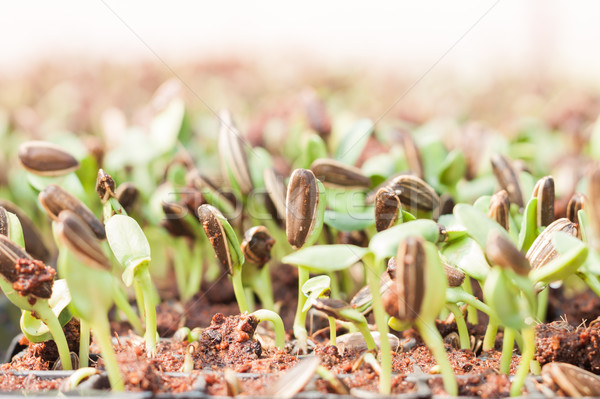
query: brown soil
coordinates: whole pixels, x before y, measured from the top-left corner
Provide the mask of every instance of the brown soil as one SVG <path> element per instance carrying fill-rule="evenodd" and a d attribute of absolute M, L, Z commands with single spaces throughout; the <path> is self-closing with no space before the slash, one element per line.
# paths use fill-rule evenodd
<path fill-rule="evenodd" d="M 17 260 L 15 267 L 15 279 L 12 284 L 13 289 L 18 292 L 21 296 L 33 295 L 40 298 L 50 298 L 52 290 L 51 287 L 56 271 L 42 262 L 37 260 L 27 259 L 22 258 Z"/>
<path fill-rule="evenodd" d="M 471 375 L 463 379 L 458 379 L 459 392 L 459 396 L 467 396 L 487 398 L 493 398 L 508 397 L 510 392 L 510 382 L 507 376 L 494 373 L 489 371 L 479 375 Z M 441 378 L 434 378 L 429 381 L 432 391 L 434 395 L 447 395 L 443 386 L 443 382 Z"/>
<path fill-rule="evenodd" d="M 35 392 L 50 390 L 57 390 L 64 379 L 59 379 L 49 380 L 41 379 L 32 375 L 24 376 L 17 376 L 10 373 L 3 374 L 0 374 L 0 391 L 37 391 Z"/>
<path fill-rule="evenodd" d="M 558 289 L 551 289 L 549 299 L 547 317 L 547 321 L 558 321 L 565 320 L 573 326 L 577 326 L 585 321 L 589 322 L 600 317 L 600 298 L 594 292 L 589 289 L 571 297 L 566 297 L 562 287 Z"/>

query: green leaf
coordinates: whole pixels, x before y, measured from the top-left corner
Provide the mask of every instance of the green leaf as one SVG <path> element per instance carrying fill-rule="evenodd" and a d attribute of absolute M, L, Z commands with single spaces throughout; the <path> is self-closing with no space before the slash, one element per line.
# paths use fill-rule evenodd
<path fill-rule="evenodd" d="M 361 119 L 354 124 L 350 129 L 340 140 L 335 153 L 335 159 L 350 165 L 354 165 L 362 153 L 365 146 L 374 129 L 374 125 L 371 119 Z"/>
<path fill-rule="evenodd" d="M 308 298 L 304 305 L 303 312 L 306 312 L 312 305 L 312 300 L 316 299 L 322 296 L 327 294 L 330 290 L 330 277 L 325 275 L 320 275 L 309 279 L 302 287 L 302 293 Z"/>
<path fill-rule="evenodd" d="M 170 101 L 168 105 L 160 112 L 155 116 L 150 126 L 150 138 L 157 148 L 161 149 L 162 153 L 166 153 L 174 148 L 181 130 L 185 112 L 185 105 L 183 100 L 177 97 Z"/>
<path fill-rule="evenodd" d="M 333 210 L 325 210 L 324 215 L 324 223 L 340 231 L 346 231 L 346 232 L 365 229 L 375 224 L 373 210 L 372 208 L 367 211 L 349 214 L 349 213 L 338 212 Z"/>
<path fill-rule="evenodd" d="M 320 235 L 323 227 L 324 219 L 324 215 L 326 207 L 326 190 L 321 181 L 317 179 L 317 184 L 319 191 L 319 199 L 317 207 L 317 213 L 312 230 L 306 240 L 304 246 L 310 246 L 316 242 Z"/>
<path fill-rule="evenodd" d="M 434 320 L 439 314 L 446 302 L 446 289 L 448 285 L 447 278 L 438 253 L 437 247 L 432 242 L 425 242 L 426 266 L 426 273 L 425 296 L 419 312 L 419 317 L 429 320 Z"/>
<path fill-rule="evenodd" d="M 395 255 L 397 250 L 398 244 L 407 237 L 412 236 L 420 236 L 431 242 L 436 243 L 439 238 L 439 226 L 431 220 L 424 219 L 420 219 L 400 224 L 378 233 L 373 236 L 369 244 L 369 249 L 380 259 L 384 259 Z"/>
<path fill-rule="evenodd" d="M 508 234 L 498 223 L 488 218 L 486 214 L 473 206 L 466 204 L 457 204 L 454 209 L 454 214 L 462 225 L 465 226 L 468 233 L 482 248 L 485 248 L 487 242 L 487 238 L 490 231 L 494 230 L 508 239 L 512 241 L 511 237 Z"/>
<path fill-rule="evenodd" d="M 24 236 L 21 224 L 17 216 L 10 212 L 6 211 L 8 218 L 9 228 L 8 226 L 9 235 L 9 239 L 21 247 L 25 248 Z"/>
<path fill-rule="evenodd" d="M 490 271 L 483 287 L 483 291 L 485 302 L 492 308 L 502 325 L 518 330 L 525 327 L 525 319 L 530 316 L 523 304 L 524 299 L 517 288 L 506 275 L 503 269 L 499 267 L 493 267 Z"/>
<path fill-rule="evenodd" d="M 124 282 L 128 287 L 132 284 L 135 273 L 135 269 L 143 265 L 147 265 L 151 259 L 151 253 L 148 241 L 137 221 L 129 216 L 121 215 L 114 215 L 105 224 L 107 239 L 113 253 L 118 261 L 125 269 L 123 276 Z"/>
<path fill-rule="evenodd" d="M 462 151 L 458 150 L 452 150 L 446 157 L 444 161 L 440 167 L 439 176 L 439 182 L 445 185 L 452 187 L 465 175 L 466 171 L 466 161 Z"/>
<path fill-rule="evenodd" d="M 282 262 L 303 267 L 314 273 L 327 273 L 345 269 L 358 262 L 368 251 L 367 249 L 353 245 L 343 244 L 335 244 L 333 245 L 319 245 L 310 247 L 306 247 L 284 257 Z"/>
<path fill-rule="evenodd" d="M 443 247 L 442 249 L 442 253 L 450 263 L 457 266 L 471 277 L 481 282 L 485 281 L 490 268 L 482 249 L 475 240 L 467 236 L 466 237 L 460 238 Z"/>
<path fill-rule="evenodd" d="M 297 167 L 300 168 L 310 169 L 311 164 L 317 159 L 324 158 L 328 158 L 327 146 L 323 139 L 319 135 L 315 134 L 310 134 L 307 140 L 303 151 L 297 163 Z"/>
<path fill-rule="evenodd" d="M 564 232 L 558 231 L 552 234 L 552 243 L 560 255 L 549 263 L 537 269 L 532 270 L 529 275 L 532 280 L 544 283 L 550 283 L 556 281 L 563 280 L 575 272 L 582 266 L 586 259 L 588 254 L 588 249 L 587 245 L 578 239 Z"/>
<path fill-rule="evenodd" d="M 521 223 L 521 228 L 519 233 L 518 242 L 518 247 L 522 252 L 526 253 L 538 235 L 537 220 L 537 198 L 531 198 L 527 204 L 525 209 L 524 216 Z"/>
<path fill-rule="evenodd" d="M 68 307 L 71 298 L 66 280 L 62 279 L 54 280 L 52 291 L 52 295 L 48 300 L 48 304 L 54 313 L 58 318 L 62 326 L 66 325 L 71 320 L 72 315 Z M 52 340 L 53 338 L 47 326 L 42 321 L 35 317 L 28 311 L 23 311 L 20 320 L 20 326 L 22 331 L 29 341 L 36 343 Z"/>

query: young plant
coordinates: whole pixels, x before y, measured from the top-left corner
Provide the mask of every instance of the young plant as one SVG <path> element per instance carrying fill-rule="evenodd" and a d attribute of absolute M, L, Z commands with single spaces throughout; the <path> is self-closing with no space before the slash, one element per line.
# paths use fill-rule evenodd
<path fill-rule="evenodd" d="M 144 337 L 148 354 L 152 357 L 156 352 L 157 327 L 156 322 L 156 299 L 155 289 L 150 275 L 149 268 L 151 257 L 150 247 L 147 239 L 138 223 L 131 217 L 123 215 L 113 215 L 106 223 L 106 229 L 107 239 L 113 253 L 118 261 L 125 269 L 122 277 L 126 287 L 134 284 L 141 294 L 142 303 L 146 320 Z"/>
<path fill-rule="evenodd" d="M 431 350 L 441 371 L 446 391 L 449 395 L 457 395 L 458 391 L 457 384 L 454 373 L 446 354 L 442 338 L 435 324 L 435 319 L 444 306 L 446 300 L 445 291 L 447 284 L 446 277 L 435 245 L 425 242 L 421 237 L 407 237 L 398 247 L 396 258 L 396 269 L 394 281 L 389 290 L 385 292 L 382 298 L 386 312 L 391 315 L 390 326 L 395 329 L 410 325 L 415 325 L 427 345 Z"/>
<path fill-rule="evenodd" d="M 59 254 L 59 274 L 66 279 L 72 299 L 70 306 L 75 314 L 80 318 L 81 322 L 89 325 L 98 342 L 112 389 L 118 391 L 123 390 L 124 386 L 116 359 L 112 344 L 108 313 L 113 303 L 112 293 L 113 277 L 111 273 L 111 264 L 101 248 L 100 243 L 86 223 L 76 214 L 66 209 L 60 213 L 54 226 L 56 236 L 61 246 L 61 250 Z M 81 347 L 86 343 L 82 342 L 79 347 L 81 355 Z"/>
<path fill-rule="evenodd" d="M 310 278 L 302 287 L 302 292 L 307 298 L 307 299 L 302 310 L 305 312 L 309 310 L 315 300 L 322 297 L 329 297 L 331 291 L 330 287 L 331 281 L 330 277 L 325 275 L 321 275 Z M 330 331 L 330 345 L 336 345 L 336 331 L 335 318 L 328 316 Z"/>
<path fill-rule="evenodd" d="M 281 318 L 278 314 L 273 311 L 266 309 L 260 309 L 250 314 L 253 317 L 257 320 L 257 324 L 264 321 L 269 321 L 273 324 L 275 335 L 275 344 L 278 349 L 283 350 L 285 349 L 285 330 L 283 322 Z"/>

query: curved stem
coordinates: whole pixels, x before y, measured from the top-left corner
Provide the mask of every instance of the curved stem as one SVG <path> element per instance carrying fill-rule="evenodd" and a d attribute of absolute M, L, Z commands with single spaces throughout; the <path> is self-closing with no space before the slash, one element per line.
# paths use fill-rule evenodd
<path fill-rule="evenodd" d="M 336 347 L 337 330 L 335 318 L 331 316 L 328 316 L 329 325 L 330 331 L 330 342 L 329 344 Z"/>
<path fill-rule="evenodd" d="M 375 317 L 375 321 L 380 335 L 380 347 L 382 372 L 380 376 L 380 385 L 379 390 L 382 395 L 389 395 L 391 392 L 391 372 L 392 368 L 391 347 L 387 336 L 388 332 L 387 317 L 381 298 L 380 291 L 380 279 L 383 268 L 379 266 L 383 263 L 378 260 L 372 261 L 372 255 L 368 255 L 363 258 L 366 271 L 368 283 L 372 295 L 373 311 Z"/>
<path fill-rule="evenodd" d="M 127 297 L 122 288 L 120 282 L 114 281 L 113 299 L 114 299 L 116 307 L 125 314 L 126 317 L 136 334 L 141 335 L 144 331 L 139 317 L 134 310 L 130 304 Z"/>
<path fill-rule="evenodd" d="M 538 294 L 537 299 L 537 310 L 536 314 L 539 322 L 544 322 L 546 318 L 547 309 L 548 305 L 549 292 L 550 288 L 547 286 Z"/>
<path fill-rule="evenodd" d="M 461 349 L 470 349 L 471 345 L 470 342 L 470 338 L 466 322 L 462 312 L 459 307 L 455 304 L 447 304 L 447 306 L 454 315 L 460 340 L 460 345 Z"/>
<path fill-rule="evenodd" d="M 153 284 L 148 270 L 144 268 L 136 275 L 135 284 L 138 285 L 142 294 L 142 298 L 144 305 L 145 321 L 145 330 L 144 337 L 146 344 L 146 350 L 150 355 L 154 355 L 156 352 L 157 329 L 156 310 L 152 296 L 152 288 Z"/>
<path fill-rule="evenodd" d="M 275 333 L 276 345 L 279 349 L 283 350 L 285 346 L 285 330 L 283 322 L 281 318 L 278 314 L 273 311 L 265 309 L 261 309 L 252 313 L 253 316 L 257 318 L 260 322 L 265 321 L 269 321 L 273 323 Z"/>
<path fill-rule="evenodd" d="M 524 350 L 521 357 L 521 361 L 519 367 L 511 385 L 510 392 L 510 396 L 520 396 L 526 378 L 530 368 L 530 363 L 533 359 L 535 354 L 535 331 L 533 327 L 527 327 L 522 330 L 522 334 L 524 342 Z"/>
<path fill-rule="evenodd" d="M 93 322 L 92 325 L 93 332 L 100 348 L 101 353 L 109 379 L 112 390 L 117 391 L 123 391 L 124 387 L 119 368 L 113 348 L 108 320 L 100 314 Z"/>
<path fill-rule="evenodd" d="M 306 312 L 302 311 L 307 299 L 302 292 L 302 287 L 310 277 L 310 272 L 298 264 L 298 300 L 296 313 L 293 328 L 294 335 L 298 341 L 301 349 L 306 352 L 307 348 Z"/>
<path fill-rule="evenodd" d="M 33 309 L 39 318 L 45 323 L 49 330 L 57 347 L 61 361 L 64 370 L 73 370 L 68 344 L 61 325 L 57 317 L 49 306 L 47 301 L 38 300 L 39 306 L 34 306 Z"/>
<path fill-rule="evenodd" d="M 511 328 L 505 327 L 504 332 L 503 342 L 502 353 L 500 364 L 500 373 L 507 375 L 510 373 L 510 368 L 514 346 L 515 330 Z"/>
<path fill-rule="evenodd" d="M 483 342 L 482 347 L 482 351 L 487 351 L 492 350 L 495 346 L 495 341 L 497 333 L 498 327 L 498 323 L 494 316 L 490 315 Z"/>
<path fill-rule="evenodd" d="M 234 290 L 235 297 L 239 307 L 240 313 L 249 311 L 249 309 L 246 298 L 243 285 L 242 278 L 242 274 L 241 270 L 234 270 L 232 276 L 232 282 Z"/>
<path fill-rule="evenodd" d="M 417 328 L 427 346 L 431 351 L 438 365 L 441 372 L 444 384 L 444 388 L 450 396 L 458 396 L 458 388 L 453 369 L 448 359 L 441 335 L 433 322 L 427 322 L 419 318 L 416 322 Z"/>
<path fill-rule="evenodd" d="M 89 356 L 90 334 L 90 328 L 89 323 L 85 321 L 80 319 L 80 331 L 79 354 L 79 368 L 88 367 L 89 363 Z"/>

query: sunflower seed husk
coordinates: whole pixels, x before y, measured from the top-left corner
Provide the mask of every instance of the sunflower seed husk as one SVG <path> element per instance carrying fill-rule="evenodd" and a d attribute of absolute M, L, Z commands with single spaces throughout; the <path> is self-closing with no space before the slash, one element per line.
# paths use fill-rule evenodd
<path fill-rule="evenodd" d="M 537 222 L 538 226 L 547 226 L 554 221 L 555 188 L 553 176 L 546 176 L 539 180 L 535 185 L 532 196 L 537 198 Z"/>
<path fill-rule="evenodd" d="M 271 258 L 271 250 L 275 242 L 268 230 L 265 226 L 256 226 L 247 230 L 244 235 L 244 239 L 241 244 L 242 253 L 244 254 L 245 259 L 254 264 L 261 266 L 267 263 Z"/>
<path fill-rule="evenodd" d="M 383 187 L 377 193 L 375 199 L 375 225 L 378 232 L 385 230 L 391 227 L 396 223 L 401 207 L 401 203 L 399 198 L 391 187 Z"/>
<path fill-rule="evenodd" d="M 133 183 L 129 182 L 124 182 L 119 185 L 116 190 L 115 195 L 118 201 L 127 213 L 131 213 L 132 210 L 139 196 L 139 190 Z"/>
<path fill-rule="evenodd" d="M 317 159 L 311 164 L 310 168 L 317 178 L 322 181 L 324 185 L 329 185 L 345 187 L 352 187 L 367 188 L 371 185 L 371 180 L 363 174 L 361 170 L 356 167 L 347 165 L 341 162 L 331 159 L 320 158 L 322 159 Z"/>
<path fill-rule="evenodd" d="M 37 227 L 33 222 L 18 206 L 11 202 L 6 200 L 0 199 L 0 205 L 9 212 L 15 214 L 19 220 L 23 233 L 25 244 L 25 249 L 33 258 L 41 260 L 47 263 L 50 262 L 52 256 L 51 251 L 47 246 L 41 233 Z"/>
<path fill-rule="evenodd" d="M 0 235 L 3 235 L 9 237 L 9 217 L 7 212 L 5 208 L 1 206 L 0 207 Z"/>
<path fill-rule="evenodd" d="M 555 384 L 570 397 L 600 397 L 600 377 L 588 371 L 571 364 L 558 362 L 552 362 L 544 365 L 542 369 L 542 375 L 543 381 L 550 385 Z"/>
<path fill-rule="evenodd" d="M 414 237 L 409 237 L 400 243 L 395 260 L 396 266 L 393 279 L 394 282 L 389 289 L 381 296 L 387 313 L 403 321 L 414 321 L 418 316 L 424 299 L 425 287 L 425 250 L 422 238 Z"/>
<path fill-rule="evenodd" d="M 527 276 L 531 269 L 531 266 L 526 256 L 505 236 L 495 231 L 491 231 L 488 237 L 486 245 L 486 256 L 491 262 L 505 268 L 509 268 L 519 275 Z"/>
<path fill-rule="evenodd" d="M 84 221 L 85 221 L 98 239 L 104 239 L 106 236 L 104 225 L 100 221 L 91 211 L 91 210 L 78 199 L 68 192 L 59 186 L 55 185 L 50 185 L 40 192 L 38 197 L 42 205 L 48 214 L 53 220 L 57 220 L 60 213 L 65 210 L 69 210 L 76 214 Z"/>
<path fill-rule="evenodd" d="M 174 237 L 188 237 L 192 239 L 197 238 L 194 229 L 184 217 L 188 214 L 187 206 L 179 203 L 171 202 L 162 202 L 162 208 L 166 218 L 162 220 L 160 224 L 164 228 Z"/>
<path fill-rule="evenodd" d="M 372 296 L 368 285 L 362 288 L 355 294 L 350 303 L 353 308 L 359 310 L 363 315 L 367 315 L 372 309 Z M 390 289 L 393 282 L 388 269 L 388 273 L 383 273 L 381 277 L 380 284 L 380 295 L 383 296 L 386 291 Z"/>
<path fill-rule="evenodd" d="M 279 218 L 285 221 L 286 217 L 286 188 L 283 177 L 277 174 L 274 168 L 266 168 L 264 171 L 264 182 L 268 197 L 269 197 L 277 212 Z"/>
<path fill-rule="evenodd" d="M 233 272 L 233 265 L 230 251 L 223 226 L 219 216 L 223 217 L 219 210 L 213 206 L 206 204 L 199 206 L 197 213 L 203 228 L 215 252 L 217 258 L 225 270 L 232 274 Z"/>
<path fill-rule="evenodd" d="M 22 248 L 4 235 L 0 235 L 0 274 L 7 280 L 12 283 L 12 282 L 16 281 L 17 275 L 15 268 L 16 262 L 20 259 L 34 260 L 23 248 Z"/>
<path fill-rule="evenodd" d="M 60 147 L 54 144 L 42 141 L 30 141 L 22 144 L 19 148 L 18 156 L 21 163 L 25 169 L 32 173 L 42 176 L 61 176 L 76 170 L 79 166 L 79 162 L 70 154 L 65 151 Z"/>
<path fill-rule="evenodd" d="M 517 174 L 515 169 L 508 159 L 502 155 L 498 154 L 494 154 L 491 158 L 492 168 L 494 174 L 499 184 L 508 194 L 510 202 L 515 204 L 522 208 L 524 207 L 524 201 Z"/>
<path fill-rule="evenodd" d="M 365 230 L 354 230 L 352 231 L 342 231 L 338 232 L 338 243 L 343 244 L 355 245 L 361 247 L 367 247 L 369 243 L 369 238 Z"/>
<path fill-rule="evenodd" d="M 304 169 L 296 169 L 291 176 L 288 187 L 286 201 L 286 235 L 289 243 L 296 249 L 301 248 L 304 244 L 309 236 L 316 220 L 319 197 L 319 192 L 316 178 L 312 171 Z"/>
<path fill-rule="evenodd" d="M 356 313 L 357 311 L 349 304 L 344 301 L 338 299 L 330 298 L 317 298 L 313 300 L 312 307 L 314 309 L 324 313 L 328 316 L 333 317 L 337 319 L 351 322 L 356 321 L 354 317 L 344 314 L 344 310 Z"/>
<path fill-rule="evenodd" d="M 102 169 L 99 169 L 97 176 L 96 184 L 95 189 L 102 202 L 105 203 L 110 198 L 115 196 L 115 183 L 111 176 Z"/>
<path fill-rule="evenodd" d="M 508 194 L 505 190 L 501 190 L 493 195 L 491 198 L 490 203 L 488 214 L 489 218 L 495 221 L 502 226 L 505 230 L 509 231 L 510 221 L 510 203 L 509 199 Z"/>
<path fill-rule="evenodd" d="M 461 286 L 464 281 L 465 277 L 465 273 L 455 267 L 449 265 L 445 263 L 443 263 L 444 270 L 447 278 L 449 287 L 457 287 Z"/>
<path fill-rule="evenodd" d="M 241 193 L 247 195 L 252 189 L 252 183 L 247 156 L 241 134 L 234 124 L 231 115 L 228 111 L 224 110 L 219 113 L 219 118 L 221 122 L 218 141 L 219 153 L 221 157 L 221 164 L 224 175 L 230 178 L 233 177 L 239 186 Z"/>
<path fill-rule="evenodd" d="M 355 332 L 341 335 L 336 338 L 336 345 L 338 348 L 340 354 L 343 354 L 346 350 L 350 350 L 358 352 L 368 350 L 367 346 L 363 336 L 360 332 Z M 400 341 L 399 338 L 392 334 L 388 333 L 388 339 L 392 351 L 397 351 L 400 345 Z M 379 348 L 381 343 L 379 332 L 375 331 L 370 331 L 377 348 Z"/>
<path fill-rule="evenodd" d="M 310 127 L 318 133 L 321 137 L 325 138 L 331 133 L 331 122 L 325 106 L 314 89 L 310 88 L 303 91 L 302 96 L 302 100 L 308 121 Z"/>
<path fill-rule="evenodd" d="M 407 175 L 407 173 L 398 173 L 389 177 L 383 182 L 376 186 L 375 188 L 368 192 L 365 198 L 365 204 L 370 205 L 374 203 L 376 197 L 377 191 L 378 193 L 380 189 L 392 186 L 392 182 L 398 177 L 400 176 Z"/>
<path fill-rule="evenodd" d="M 58 216 L 56 226 L 57 237 L 62 244 L 67 246 L 78 259 L 89 266 L 97 269 L 111 271 L 111 264 L 104 252 L 99 241 L 87 224 L 79 215 L 69 210 L 62 210 Z"/>
<path fill-rule="evenodd" d="M 439 214 L 441 215 L 452 214 L 455 203 L 454 199 L 449 194 L 445 193 L 440 197 L 440 203 Z"/>
<path fill-rule="evenodd" d="M 537 269 L 545 265 L 549 262 L 558 257 L 558 253 L 552 243 L 552 236 L 554 232 L 561 231 L 574 236 L 577 236 L 577 225 L 565 218 L 561 218 L 550 224 L 533 242 L 526 255 L 527 260 L 529 260 L 532 269 Z"/>
<path fill-rule="evenodd" d="M 579 224 L 578 214 L 579 210 L 583 210 L 586 202 L 586 198 L 583 194 L 579 193 L 575 193 L 571 198 L 568 203 L 566 211 L 566 218 L 570 220 L 573 224 Z"/>
<path fill-rule="evenodd" d="M 310 356 L 298 362 L 296 366 L 295 366 L 284 374 L 267 393 L 267 396 L 285 399 L 290 399 L 303 389 L 313 376 L 320 364 L 320 359 L 316 356 Z"/>
<path fill-rule="evenodd" d="M 402 204 L 411 209 L 422 211 L 435 211 L 439 206 L 439 197 L 433 188 L 424 181 L 416 176 L 408 175 L 402 175 L 397 177 L 391 182 L 390 186 L 399 198 Z"/>
<path fill-rule="evenodd" d="M 405 155 L 410 171 L 415 175 L 421 179 L 423 179 L 424 175 L 423 168 L 423 164 L 420 151 L 416 145 L 411 134 L 408 132 L 401 132 L 401 140 Z"/>

